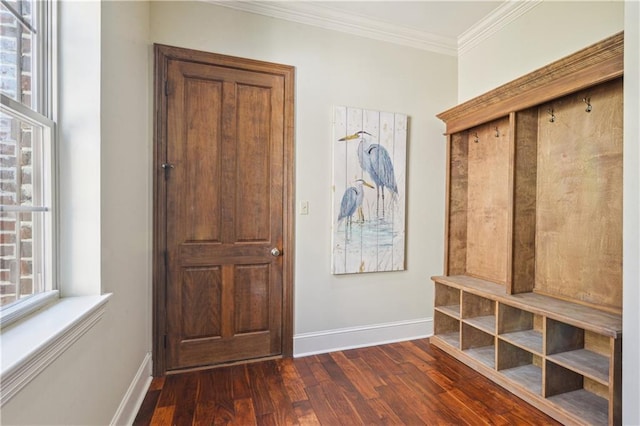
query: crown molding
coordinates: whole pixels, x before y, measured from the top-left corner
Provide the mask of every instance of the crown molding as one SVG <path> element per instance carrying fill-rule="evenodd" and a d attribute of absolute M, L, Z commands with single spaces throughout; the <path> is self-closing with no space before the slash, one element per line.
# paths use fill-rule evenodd
<path fill-rule="evenodd" d="M 249 0 L 245 1 L 223 0 L 203 0 L 208 3 L 237 10 L 341 32 L 452 56 L 457 56 L 465 53 L 512 22 L 540 4 L 544 0 L 508 0 L 457 38 L 446 37 L 373 19 L 359 14 L 346 14 L 341 10 L 327 6 L 330 2 L 322 4 L 306 2 Z"/>
<path fill-rule="evenodd" d="M 543 0 L 508 0 L 492 12 L 458 37 L 458 55 L 462 55 L 480 43 L 499 31 L 518 18 L 529 12 L 532 9 L 541 4 Z"/>
<path fill-rule="evenodd" d="M 452 56 L 457 56 L 458 50 L 457 40 L 450 37 L 445 37 L 401 26 L 391 24 L 356 14 L 347 14 L 329 6 L 305 2 L 282 2 L 205 0 L 209 3 L 238 10 L 309 25 L 359 36 L 411 47 Z"/>

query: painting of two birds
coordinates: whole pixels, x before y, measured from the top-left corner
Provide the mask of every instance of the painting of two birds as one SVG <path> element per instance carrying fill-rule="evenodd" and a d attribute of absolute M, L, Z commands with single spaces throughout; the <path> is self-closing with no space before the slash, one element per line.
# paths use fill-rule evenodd
<path fill-rule="evenodd" d="M 406 114 L 384 112 L 340 106 L 334 108 L 333 173 L 332 274 L 341 274 L 405 270 L 405 218 L 407 118 Z"/>

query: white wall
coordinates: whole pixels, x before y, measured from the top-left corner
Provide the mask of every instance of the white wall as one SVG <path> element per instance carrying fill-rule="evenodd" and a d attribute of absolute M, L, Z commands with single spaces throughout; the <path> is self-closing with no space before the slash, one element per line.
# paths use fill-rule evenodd
<path fill-rule="evenodd" d="M 462 102 L 472 98 L 597 42 L 615 33 L 623 30 L 624 12 L 624 1 L 542 1 L 525 14 L 509 24 L 492 36 L 460 55 L 458 65 L 458 101 Z"/>
<path fill-rule="evenodd" d="M 119 406 L 137 372 L 147 358 L 151 345 L 150 306 L 151 256 L 150 170 L 151 150 L 149 80 L 151 50 L 148 40 L 149 5 L 145 2 L 60 2 L 63 22 L 67 24 L 76 17 L 84 21 L 65 28 L 65 40 L 74 40 L 72 53 L 66 52 L 62 80 L 67 85 L 61 94 L 66 102 L 72 95 L 75 103 L 61 122 L 61 186 L 62 200 L 71 203 L 72 209 L 62 209 L 62 229 L 67 237 L 61 257 L 62 287 L 72 279 L 72 294 L 94 294 L 100 291 L 113 293 L 103 319 L 2 408 L 2 424 L 108 425 L 118 412 L 120 421 L 126 421 L 136 407 L 127 406 L 119 413 Z M 83 198 L 91 205 L 82 206 Z"/>
<path fill-rule="evenodd" d="M 58 170 L 59 204 L 59 280 L 65 284 L 60 288 L 62 296 L 75 296 L 93 294 L 100 292 L 100 191 L 100 80 L 101 76 L 100 61 L 100 26 L 94 24 L 100 21 L 101 11 L 99 2 L 86 2 L 75 4 L 60 1 L 59 6 L 60 19 L 73 25 L 59 25 L 59 98 L 65 102 L 59 102 L 58 127 L 58 145 L 59 165 Z M 83 259 L 72 263 L 70 259 Z"/>
<path fill-rule="evenodd" d="M 296 201 L 308 200 L 310 204 L 309 216 L 296 216 L 295 307 L 295 335 L 408 320 L 431 318 L 432 314 L 432 286 L 428 276 L 442 273 L 443 243 L 444 168 L 445 148 L 443 126 L 434 116 L 442 107 L 455 101 L 455 58 L 260 16 L 200 2 L 153 2 L 151 8 L 151 38 L 152 42 L 292 65 L 296 67 L 295 119 Z M 332 105 L 343 105 L 405 113 L 411 117 L 408 148 L 407 271 L 333 277 L 330 272 L 331 198 L 332 167 L 331 163 Z"/>
<path fill-rule="evenodd" d="M 629 425 L 640 425 L 640 364 L 640 309 L 640 261 L 640 125 L 638 119 L 640 112 L 640 3 L 636 1 L 628 1 L 625 5 L 625 35 L 624 128 L 624 189 L 623 198 L 624 202 L 623 223 L 624 234 L 623 245 L 623 370 L 623 423 Z"/>
<path fill-rule="evenodd" d="M 638 260 L 640 256 L 638 245 L 640 239 L 639 226 L 638 189 L 640 185 L 638 174 L 640 159 L 638 148 L 638 117 L 640 113 L 638 104 L 640 96 L 638 88 L 638 54 L 640 50 L 638 38 L 639 14 L 637 2 L 620 2 L 553 2 L 547 1 L 540 4 L 502 30 L 474 47 L 459 58 L 458 81 L 459 101 L 467 100 L 599 41 L 625 29 L 625 85 L 624 198 L 623 335 L 623 414 L 624 424 L 640 424 L 640 410 L 637 403 L 639 396 L 640 370 L 637 362 L 640 357 L 640 322 L 637 308 L 640 304 Z"/>

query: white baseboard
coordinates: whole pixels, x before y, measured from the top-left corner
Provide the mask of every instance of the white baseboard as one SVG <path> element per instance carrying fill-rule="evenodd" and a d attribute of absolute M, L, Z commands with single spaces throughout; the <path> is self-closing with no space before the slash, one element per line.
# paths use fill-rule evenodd
<path fill-rule="evenodd" d="M 304 356 L 350 349 L 428 337 L 433 334 L 433 317 L 421 319 L 395 322 L 365 326 L 298 334 L 294 336 L 294 357 L 300 357 Z"/>
<path fill-rule="evenodd" d="M 132 425 L 143 401 L 152 379 L 152 356 L 149 351 L 145 356 L 125 395 L 124 396 L 114 416 L 111 421 L 110 425 Z"/>

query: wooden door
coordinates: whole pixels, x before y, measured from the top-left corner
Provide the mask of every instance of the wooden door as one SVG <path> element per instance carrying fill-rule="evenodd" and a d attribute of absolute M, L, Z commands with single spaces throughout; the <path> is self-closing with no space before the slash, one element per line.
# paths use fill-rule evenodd
<path fill-rule="evenodd" d="M 243 360 L 283 355 L 291 351 L 290 244 L 288 208 L 291 192 L 290 74 L 282 75 L 283 66 L 275 65 L 275 72 L 267 71 L 268 64 L 172 48 L 156 56 L 160 76 L 161 107 L 158 113 L 160 135 L 157 154 L 158 182 L 156 209 L 163 212 L 157 216 L 157 230 L 163 240 L 162 267 L 157 269 L 157 281 L 164 281 L 163 297 L 155 298 L 163 306 L 156 306 L 156 312 L 164 317 L 156 322 L 163 358 L 163 371 L 206 366 Z"/>

